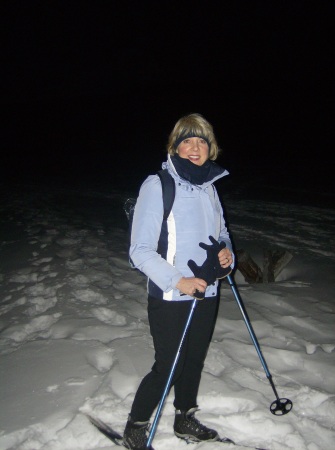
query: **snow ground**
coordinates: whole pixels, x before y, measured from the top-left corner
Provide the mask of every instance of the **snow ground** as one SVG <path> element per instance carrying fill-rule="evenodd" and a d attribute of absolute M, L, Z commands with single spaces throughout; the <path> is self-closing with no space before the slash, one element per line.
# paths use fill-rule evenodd
<path fill-rule="evenodd" d="M 146 314 L 146 279 L 128 266 L 126 220 L 121 208 L 129 193 L 111 189 L 41 187 L 30 185 L 19 185 L 9 191 L 5 185 L 1 187 L 0 228 L 1 235 L 0 260 L 0 353 L 0 449 L 5 450 L 72 450 L 111 449 L 116 447 L 91 425 L 84 413 L 89 413 L 114 426 L 119 432 L 123 430 L 136 388 L 152 364 L 153 350 Z M 289 414 L 279 417 L 272 415 L 268 409 L 275 397 L 253 345 L 229 285 L 225 281 L 221 286 L 221 305 L 215 330 L 203 373 L 199 396 L 199 418 L 236 442 L 236 450 L 243 445 L 260 447 L 272 450 L 330 450 L 335 448 L 335 402 L 334 249 L 335 209 L 271 201 L 246 199 L 227 195 L 224 201 L 235 246 L 247 250 L 261 266 L 263 248 L 285 248 L 294 256 L 273 284 L 247 284 L 238 270 L 234 276 L 279 395 L 291 399 L 294 406 Z M 172 432 L 173 413 L 171 394 L 167 399 L 153 444 L 155 450 L 188 449 Z M 192 449 L 217 449 L 219 444 L 195 444 Z"/>

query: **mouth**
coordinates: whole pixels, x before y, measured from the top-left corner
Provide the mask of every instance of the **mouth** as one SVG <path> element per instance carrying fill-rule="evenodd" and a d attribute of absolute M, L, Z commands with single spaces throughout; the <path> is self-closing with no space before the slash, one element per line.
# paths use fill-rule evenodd
<path fill-rule="evenodd" d="M 188 157 L 191 162 L 196 162 L 200 160 L 200 156 L 196 155 L 189 155 Z"/>

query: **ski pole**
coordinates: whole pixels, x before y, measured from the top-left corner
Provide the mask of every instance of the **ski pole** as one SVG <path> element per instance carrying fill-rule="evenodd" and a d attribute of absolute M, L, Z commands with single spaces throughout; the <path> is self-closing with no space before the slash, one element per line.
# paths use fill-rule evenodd
<path fill-rule="evenodd" d="M 161 413 L 166 397 L 168 394 L 176 367 L 180 356 L 182 347 L 190 324 L 197 303 L 197 299 L 194 299 L 189 314 L 182 336 L 175 358 L 171 368 L 169 376 L 161 399 L 156 412 L 150 431 L 146 446 L 149 449 L 154 437 L 160 417 Z"/>
<path fill-rule="evenodd" d="M 279 398 L 277 391 L 273 382 L 272 377 L 265 360 L 263 356 L 256 336 L 251 324 L 242 300 L 239 294 L 235 284 L 231 276 L 229 275 L 226 277 L 231 288 L 239 307 L 248 330 L 251 338 L 259 357 L 263 367 L 266 375 L 269 381 L 275 395 L 276 399 L 271 403 L 270 408 L 271 413 L 275 415 L 284 415 L 290 412 L 293 406 L 292 401 L 286 398 Z"/>

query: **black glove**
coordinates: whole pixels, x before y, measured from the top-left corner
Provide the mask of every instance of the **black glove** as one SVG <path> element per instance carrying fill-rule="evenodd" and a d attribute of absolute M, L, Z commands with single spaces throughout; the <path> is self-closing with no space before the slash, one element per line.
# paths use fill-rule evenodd
<path fill-rule="evenodd" d="M 192 260 L 188 260 L 188 265 L 195 277 L 203 279 L 209 285 L 214 283 L 216 279 L 216 271 L 215 262 L 211 254 L 208 254 L 206 259 L 202 265 L 203 266 L 199 266 Z M 201 292 L 196 290 L 194 297 L 200 300 L 204 298 L 206 292 Z"/>
<path fill-rule="evenodd" d="M 218 258 L 213 245 L 208 245 L 201 242 L 199 246 L 207 251 L 207 255 L 206 259 L 202 265 L 203 266 L 199 266 L 192 260 L 188 260 L 188 265 L 195 277 L 203 279 L 209 285 L 213 284 L 216 280 L 217 276 L 217 264 Z M 204 297 L 205 293 L 197 290 L 193 296 L 201 301 Z"/>
<path fill-rule="evenodd" d="M 202 266 L 198 266 L 193 260 L 188 260 L 188 265 L 195 277 L 200 278 L 206 281 L 207 285 L 215 284 L 216 279 L 221 279 L 225 277 L 231 273 L 231 267 L 222 268 L 219 261 L 218 255 L 219 251 L 227 246 L 224 242 L 219 243 L 210 235 L 209 238 L 213 245 L 206 244 L 201 242 L 199 245 L 202 248 L 207 251 L 207 257 Z M 204 293 L 200 292 L 197 290 L 193 296 L 201 301 L 204 297 Z"/>
<path fill-rule="evenodd" d="M 209 239 L 212 243 L 212 245 L 208 245 L 200 242 L 199 246 L 203 248 L 207 251 L 207 254 L 211 252 L 212 254 L 212 258 L 216 260 L 216 279 L 220 279 L 224 278 L 231 273 L 232 269 L 229 267 L 225 268 L 221 267 L 219 260 L 218 255 L 221 250 L 226 247 L 225 241 L 220 243 L 217 241 L 211 236 L 209 236 Z"/>

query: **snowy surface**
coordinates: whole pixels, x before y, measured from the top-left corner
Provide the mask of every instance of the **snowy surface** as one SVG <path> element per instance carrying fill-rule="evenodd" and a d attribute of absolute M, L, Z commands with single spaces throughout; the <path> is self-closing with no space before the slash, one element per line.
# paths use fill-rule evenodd
<path fill-rule="evenodd" d="M 111 449 L 116 447 L 90 424 L 84 413 L 88 413 L 110 424 L 122 433 L 137 386 L 152 364 L 153 349 L 147 321 L 145 277 L 128 266 L 126 223 L 122 205 L 128 193 L 104 189 L 17 186 L 9 192 L 3 187 L 1 191 L 0 230 L 1 234 L 0 261 L 0 387 L 0 448 L 24 450 Z M 280 397 L 290 398 L 294 406 L 289 414 L 279 417 L 270 414 L 269 407 L 275 398 L 229 285 L 222 282 L 220 311 L 201 381 L 198 418 L 216 428 L 222 436 L 228 436 L 241 446 L 255 446 L 273 450 L 330 450 L 335 448 L 335 381 L 334 370 L 335 356 L 334 243 L 335 209 L 271 201 L 228 197 L 224 199 L 235 247 L 246 249 L 261 266 L 263 248 L 279 248 L 288 250 L 294 256 L 273 284 L 248 284 L 237 270 L 234 277 Z M 155 450 L 234 448 L 221 444 L 198 444 L 189 447 L 172 434 L 173 412 L 171 394 L 167 399 L 153 444 Z"/>

